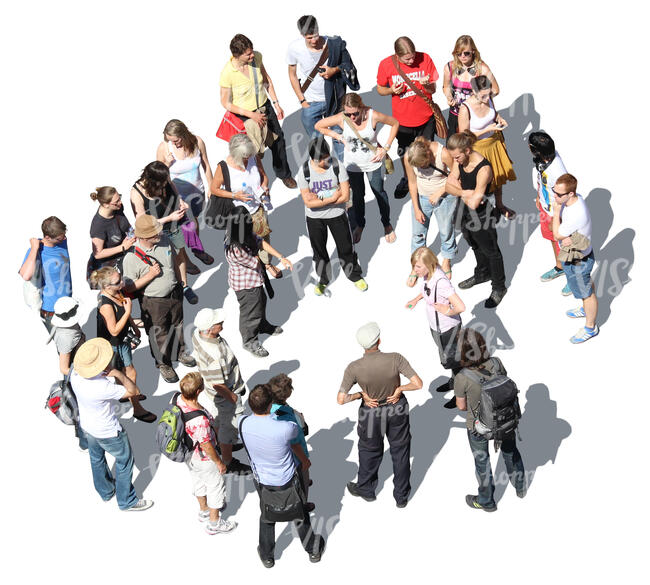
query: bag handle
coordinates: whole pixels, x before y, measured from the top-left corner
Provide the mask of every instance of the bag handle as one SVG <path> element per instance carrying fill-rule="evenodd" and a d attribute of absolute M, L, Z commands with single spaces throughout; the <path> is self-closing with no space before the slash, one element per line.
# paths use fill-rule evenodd
<path fill-rule="evenodd" d="M 253 59 L 253 61 L 251 65 L 251 69 L 253 74 L 254 86 L 255 92 L 256 110 L 259 110 L 260 107 L 258 95 L 259 91 L 259 83 L 258 79 L 255 64 L 256 66 L 255 59 Z"/>
<path fill-rule="evenodd" d="M 327 59 L 329 55 L 329 45 L 326 41 L 326 43 L 319 60 L 309 75 L 300 87 L 301 92 L 304 97 L 304 92 L 308 89 L 318 72 L 318 69 L 324 64 Z"/>
<path fill-rule="evenodd" d="M 392 55 L 392 62 L 397 71 L 400 75 L 408 87 L 419 97 L 424 100 L 435 114 L 434 104 L 431 98 L 425 95 L 423 91 L 416 86 L 411 79 L 409 79 L 400 66 L 396 55 Z"/>

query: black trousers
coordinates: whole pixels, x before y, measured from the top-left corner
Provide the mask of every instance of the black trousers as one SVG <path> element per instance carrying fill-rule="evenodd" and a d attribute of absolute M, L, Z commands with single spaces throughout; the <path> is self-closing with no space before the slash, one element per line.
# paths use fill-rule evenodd
<path fill-rule="evenodd" d="M 265 291 L 263 286 L 253 288 L 240 290 L 235 292 L 240 308 L 239 326 L 240 332 L 244 346 L 254 346 L 258 341 L 258 334 L 272 334 L 275 330 L 275 326 L 271 325 L 266 319 L 265 313 L 267 300 Z"/>
<path fill-rule="evenodd" d="M 273 143 L 270 148 L 272 155 L 272 165 L 277 178 L 284 179 L 291 177 L 292 175 L 289 165 L 284 135 L 276 114 L 270 100 L 266 100 L 268 101 L 259 109 L 265 113 L 267 120 L 267 126 L 269 131 L 277 135 L 277 139 Z"/>
<path fill-rule="evenodd" d="M 142 296 L 141 301 L 141 310 L 143 322 L 148 335 L 151 353 L 157 365 L 172 365 L 172 361 L 176 361 L 179 354 L 185 351 L 183 332 L 183 297 L 177 286 L 169 297 L 154 297 Z"/>
<path fill-rule="evenodd" d="M 313 257 L 316 273 L 318 274 L 320 283 L 326 285 L 331 281 L 332 275 L 330 258 L 327 249 L 328 229 L 332 233 L 336 246 L 337 253 L 342 270 L 348 279 L 355 282 L 362 278 L 362 271 L 354 247 L 348 220 L 346 212 L 338 216 L 330 219 L 306 218 L 308 234 L 313 252 Z"/>
<path fill-rule="evenodd" d="M 357 428 L 359 439 L 358 448 L 359 454 L 358 491 L 364 495 L 374 496 L 378 480 L 378 472 L 383 455 L 384 445 L 384 436 L 388 438 L 390 452 L 393 464 L 394 482 L 393 496 L 397 502 L 407 501 L 410 490 L 410 447 L 411 437 L 409 419 L 409 407 L 406 398 L 402 395 L 396 404 L 388 404 L 374 408 L 368 407 L 362 404 L 359 409 L 359 415 Z"/>
<path fill-rule="evenodd" d="M 488 200 L 484 200 L 477 210 L 471 210 L 465 205 L 461 203 L 458 211 L 462 213 L 461 230 L 463 235 L 472 249 L 476 259 L 476 266 L 474 272 L 475 278 L 482 280 L 491 280 L 493 290 L 501 291 L 505 290 L 505 272 L 503 258 L 498 243 L 496 228 L 500 215 L 492 203 Z"/>

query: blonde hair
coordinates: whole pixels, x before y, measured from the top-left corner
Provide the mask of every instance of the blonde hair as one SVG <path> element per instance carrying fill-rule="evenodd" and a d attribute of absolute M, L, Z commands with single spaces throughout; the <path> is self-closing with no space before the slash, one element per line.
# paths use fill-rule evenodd
<path fill-rule="evenodd" d="M 204 387 L 203 378 L 199 372 L 190 372 L 183 377 L 180 382 L 180 387 L 183 398 L 190 400 L 195 400 L 198 394 L 198 391 Z"/>
<path fill-rule="evenodd" d="M 476 74 L 480 75 L 481 73 L 483 63 L 479 52 L 471 36 L 469 35 L 462 35 L 457 40 L 454 47 L 452 55 L 453 55 L 454 68 L 457 72 L 463 69 L 464 65 L 460 61 L 458 55 L 464 47 L 468 47 L 474 54 L 472 65 L 475 68 Z"/>
<path fill-rule="evenodd" d="M 416 52 L 415 46 L 413 42 L 408 36 L 402 36 L 395 40 L 394 45 L 395 54 L 399 57 L 403 56 L 403 55 Z"/>
<path fill-rule="evenodd" d="M 465 131 L 454 134 L 448 138 L 447 145 L 447 149 L 450 150 L 460 149 L 461 150 L 472 149 L 474 144 L 478 140 L 475 134 L 468 130 L 463 130 Z"/>
<path fill-rule="evenodd" d="M 104 186 L 96 188 L 95 192 L 91 193 L 90 196 L 91 200 L 97 201 L 101 204 L 108 204 L 112 199 L 117 192 L 115 188 L 111 186 Z"/>
<path fill-rule="evenodd" d="M 423 246 L 416 249 L 411 256 L 411 265 L 413 269 L 415 265 L 419 260 L 427 269 L 429 278 L 432 276 L 435 270 L 439 265 L 437 257 L 431 249 L 425 246 Z"/>
<path fill-rule="evenodd" d="M 409 164 L 413 167 L 421 168 L 426 167 L 430 164 L 431 160 L 430 156 L 431 152 L 431 141 L 422 136 L 418 136 L 408 148 L 406 153 Z"/>
<path fill-rule="evenodd" d="M 90 276 L 89 281 L 93 289 L 104 289 L 106 286 L 111 284 L 110 281 L 114 273 L 118 273 L 117 269 L 111 266 L 107 266 L 93 271 Z"/>
<path fill-rule="evenodd" d="M 365 105 L 360 95 L 356 93 L 349 93 L 344 96 L 342 103 L 342 112 L 344 107 L 357 108 L 363 110 L 368 109 L 368 106 Z"/>

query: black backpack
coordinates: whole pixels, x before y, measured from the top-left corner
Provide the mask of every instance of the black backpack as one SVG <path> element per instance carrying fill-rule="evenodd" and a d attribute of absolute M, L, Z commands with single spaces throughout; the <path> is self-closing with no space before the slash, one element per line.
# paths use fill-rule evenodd
<path fill-rule="evenodd" d="M 226 228 L 228 216 L 231 214 L 235 207 L 232 199 L 221 197 L 211 194 L 204 214 L 206 223 L 208 226 L 218 230 L 222 230 Z M 223 180 L 223 188 L 227 191 L 231 191 L 230 178 L 228 167 L 226 162 L 223 160 L 217 163 L 222 172 Z"/>
<path fill-rule="evenodd" d="M 304 178 L 308 185 L 310 180 L 310 171 L 309 158 L 303 163 L 303 170 Z M 337 158 L 332 156 L 331 160 L 333 169 L 337 182 L 339 182 L 339 162 Z"/>
<path fill-rule="evenodd" d="M 506 435 L 512 433 L 517 429 L 521 413 L 518 400 L 518 390 L 516 384 L 507 375 L 493 374 L 484 367 L 476 369 L 464 368 L 461 373 L 481 386 L 480 400 L 476 411 L 471 410 L 475 418 L 474 431 L 487 439 L 495 439 L 495 449 L 498 450 L 500 443 Z"/>

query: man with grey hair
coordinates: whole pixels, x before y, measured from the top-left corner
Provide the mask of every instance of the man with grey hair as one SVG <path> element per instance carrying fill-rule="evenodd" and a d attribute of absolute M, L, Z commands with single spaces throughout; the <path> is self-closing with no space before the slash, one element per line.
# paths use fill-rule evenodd
<path fill-rule="evenodd" d="M 337 397 L 337 403 L 342 404 L 358 399 L 363 401 L 359 409 L 358 426 L 359 444 L 359 459 L 358 482 L 348 482 L 347 489 L 352 495 L 361 497 L 367 501 L 374 501 L 379 469 L 384 452 L 384 434 L 388 438 L 394 473 L 394 487 L 393 494 L 398 508 L 404 508 L 407 504 L 410 491 L 410 444 L 411 440 L 408 403 L 403 392 L 422 388 L 422 381 L 404 357 L 398 353 L 384 353 L 379 350 L 380 330 L 377 323 L 371 322 L 358 329 L 356 336 L 357 341 L 365 349 L 363 357 L 349 364 L 345 371 Z M 352 395 L 348 392 L 356 382 L 362 391 Z M 401 385 L 400 374 L 410 380 L 407 385 Z"/>
<path fill-rule="evenodd" d="M 217 436 L 221 453 L 221 458 L 227 468 L 226 473 L 251 474 L 251 467 L 232 457 L 233 446 L 238 440 L 238 423 L 244 411 L 242 400 L 246 387 L 240 373 L 238 361 L 227 342 L 220 335 L 225 317 L 225 310 L 205 308 L 198 312 L 194 320 L 195 330 L 192 336 L 193 351 L 192 355 L 196 360 L 199 371 L 204 381 L 205 391 L 199 395 L 199 401 L 210 413 L 216 421 L 218 428 Z"/>

